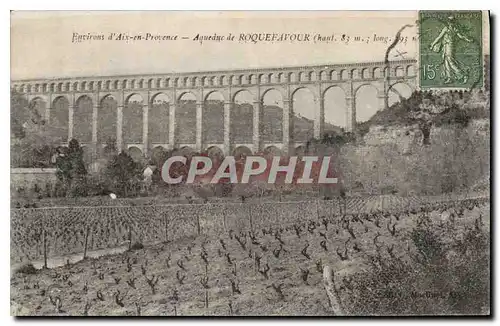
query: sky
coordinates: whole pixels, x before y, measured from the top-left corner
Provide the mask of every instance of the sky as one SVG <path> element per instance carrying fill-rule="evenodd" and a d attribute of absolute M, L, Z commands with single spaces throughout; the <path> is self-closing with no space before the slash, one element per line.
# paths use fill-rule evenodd
<path fill-rule="evenodd" d="M 282 12 L 264 11 L 242 12 L 161 12 L 156 11 L 142 12 L 115 11 L 111 12 L 12 12 L 11 17 L 11 80 L 38 78 L 134 74 L 221 70 L 226 69 L 270 67 L 375 61 L 382 61 L 388 44 L 387 37 L 393 37 L 398 29 L 405 24 L 415 24 L 417 13 L 412 11 L 389 12 L 385 11 L 357 12 L 307 11 Z M 253 33 L 296 33 L 314 35 L 337 38 L 337 42 L 238 42 L 239 36 Z M 111 33 L 146 36 L 146 34 L 179 37 L 174 41 L 157 41 L 153 40 L 131 41 L 107 40 Z M 396 47 L 405 58 L 416 58 L 417 42 L 411 38 L 416 35 L 416 28 L 407 28 L 402 36 L 407 37 L 407 42 Z M 345 120 L 343 109 L 337 106 L 336 110 L 325 110 L 325 120 L 341 125 Z M 305 94 L 306 99 L 298 98 L 294 106 L 299 114 L 312 118 L 309 101 Z M 197 36 L 226 36 L 230 33 L 235 36 L 235 41 L 206 41 L 202 43 L 193 39 Z M 377 110 L 377 105 L 358 107 L 358 115 L 365 119 Z M 74 36 L 88 34 L 105 39 L 73 42 Z M 341 41 L 342 35 L 349 36 L 349 42 Z M 357 35 L 362 41 L 353 41 Z M 366 90 L 371 97 L 374 91 Z"/>

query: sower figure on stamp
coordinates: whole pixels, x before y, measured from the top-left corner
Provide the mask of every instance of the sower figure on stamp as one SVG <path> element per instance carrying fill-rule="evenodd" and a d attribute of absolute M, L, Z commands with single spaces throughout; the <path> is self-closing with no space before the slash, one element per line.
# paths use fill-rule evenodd
<path fill-rule="evenodd" d="M 473 41 L 462 33 L 460 25 L 456 23 L 454 18 L 450 16 L 445 22 L 445 25 L 430 47 L 431 50 L 435 52 L 441 52 L 443 60 L 442 65 L 443 66 L 442 75 L 444 79 L 444 83 L 447 84 L 452 83 L 453 79 L 466 85 L 469 77 L 469 72 L 466 66 L 461 62 L 456 59 L 455 54 L 456 44 L 460 39 L 469 43 Z"/>

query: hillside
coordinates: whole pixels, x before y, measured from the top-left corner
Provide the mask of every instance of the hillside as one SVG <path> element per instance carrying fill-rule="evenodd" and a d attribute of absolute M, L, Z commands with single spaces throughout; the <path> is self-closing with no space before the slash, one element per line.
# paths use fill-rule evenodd
<path fill-rule="evenodd" d="M 414 92 L 411 97 L 395 104 L 385 110 L 378 111 L 372 118 L 365 122 L 359 123 L 357 129 L 360 134 L 364 135 L 374 126 L 407 126 L 414 125 L 420 121 L 415 118 L 423 114 L 429 114 L 427 118 L 432 125 L 437 127 L 445 125 L 458 124 L 467 125 L 471 120 L 482 119 L 488 119 L 490 114 L 489 109 L 489 93 L 484 93 L 480 91 L 468 92 L 455 91 L 438 94 L 429 92 Z"/>

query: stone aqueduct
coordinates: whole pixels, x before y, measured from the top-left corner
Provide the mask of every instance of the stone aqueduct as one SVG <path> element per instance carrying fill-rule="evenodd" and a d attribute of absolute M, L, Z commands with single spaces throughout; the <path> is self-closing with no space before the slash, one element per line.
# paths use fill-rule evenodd
<path fill-rule="evenodd" d="M 243 146 L 253 152 L 261 151 L 270 146 L 274 146 L 283 152 L 291 152 L 305 142 L 294 141 L 292 134 L 293 99 L 296 92 L 305 88 L 314 95 L 314 113 L 313 136 L 319 138 L 323 131 L 325 107 L 324 95 L 329 88 L 338 87 L 345 93 L 346 123 L 346 130 L 353 131 L 356 123 L 356 93 L 363 85 L 373 85 L 377 90 L 377 107 L 383 108 L 389 92 L 395 84 L 403 83 L 415 90 L 417 76 L 416 59 L 392 61 L 388 65 L 383 62 L 376 62 L 255 69 L 140 75 L 62 78 L 11 81 L 12 89 L 25 95 L 31 103 L 40 100 L 47 104 L 43 113 L 49 124 L 56 120 L 53 116 L 60 102 L 67 102 L 67 107 L 63 106 L 62 119 L 65 126 L 63 143 L 75 137 L 75 128 L 88 130 L 89 134 L 88 139 L 79 139 L 83 146 L 95 153 L 99 146 L 104 146 L 105 139 L 98 139 L 98 123 L 109 123 L 105 116 L 103 101 L 114 99 L 116 103 L 116 111 L 113 116 L 113 134 L 116 138 L 117 148 L 130 150 L 145 156 L 153 149 L 160 146 L 167 149 L 187 147 L 196 151 L 202 151 L 215 146 L 226 155 L 231 153 L 236 148 Z M 263 97 L 271 90 L 278 91 L 282 98 L 283 107 L 282 132 L 281 142 L 265 143 L 261 138 L 261 123 L 263 111 Z M 230 134 L 231 114 L 237 94 L 244 91 L 249 92 L 253 100 L 252 107 L 252 139 L 244 143 L 233 142 Z M 203 118 L 205 106 L 210 95 L 218 92 L 224 100 L 223 109 L 223 142 L 205 143 L 203 137 Z M 176 139 L 177 120 L 176 109 L 184 95 L 189 94 L 196 102 L 196 136 L 194 142 L 184 143 Z M 139 100 L 134 102 L 142 112 L 142 139 L 130 142 L 123 139 L 123 129 L 128 122 L 124 121 L 124 110 L 134 98 Z M 159 96 L 168 100 L 168 125 L 168 131 L 160 141 L 150 139 L 152 118 L 151 112 Z M 84 99 L 90 107 L 87 120 L 75 124 L 75 116 L 81 109 Z"/>

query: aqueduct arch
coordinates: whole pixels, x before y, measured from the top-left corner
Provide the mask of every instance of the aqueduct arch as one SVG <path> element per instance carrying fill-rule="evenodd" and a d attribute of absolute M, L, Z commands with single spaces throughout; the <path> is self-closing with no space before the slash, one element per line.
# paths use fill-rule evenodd
<path fill-rule="evenodd" d="M 74 124 L 73 129 L 73 137 L 77 139 L 81 143 L 87 143 L 93 141 L 93 113 L 94 103 L 92 98 L 87 95 L 81 95 L 76 101 L 75 109 L 73 115 L 73 120 Z M 97 119 L 95 122 L 97 126 Z"/>
<path fill-rule="evenodd" d="M 323 133 L 334 125 L 342 127 L 348 131 L 355 131 L 357 117 L 363 117 L 384 108 L 386 100 L 390 103 L 408 95 L 417 87 L 416 59 L 391 61 L 388 65 L 384 62 L 363 62 L 359 63 L 199 72 L 121 76 L 60 78 L 12 81 L 12 88 L 26 95 L 42 118 L 61 130 L 62 142 L 73 138 L 95 150 L 109 138 L 115 137 L 118 149 L 134 146 L 146 155 L 154 148 L 160 146 L 168 150 L 187 146 L 199 152 L 213 146 L 220 148 L 226 155 L 232 153 L 235 148 L 242 145 L 254 152 L 261 151 L 270 146 L 275 146 L 284 152 L 291 152 L 312 137 L 319 138 Z M 367 88 L 373 90 L 366 101 L 360 95 Z M 372 111 L 366 112 L 368 105 Z"/>
<path fill-rule="evenodd" d="M 49 122 L 50 127 L 54 129 L 54 133 L 60 138 L 62 142 L 68 142 L 68 128 L 69 124 L 68 120 L 69 110 L 70 103 L 66 96 L 61 95 L 55 98 L 52 103 L 50 115 Z"/>
<path fill-rule="evenodd" d="M 100 102 L 100 106 L 99 117 L 97 125 L 97 139 L 99 143 L 104 144 L 104 143 L 116 141 L 117 137 L 117 117 L 118 103 L 116 98 L 112 95 L 108 94 L 103 97 Z"/>

